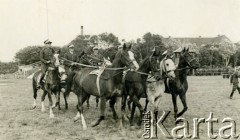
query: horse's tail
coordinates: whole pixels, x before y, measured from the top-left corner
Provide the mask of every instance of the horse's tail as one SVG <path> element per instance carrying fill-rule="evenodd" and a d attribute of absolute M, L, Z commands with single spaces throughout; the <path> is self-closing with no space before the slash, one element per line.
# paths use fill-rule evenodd
<path fill-rule="evenodd" d="M 33 88 L 36 88 L 37 87 L 38 77 L 40 75 L 41 71 L 38 71 L 34 73 L 32 79 L 32 84 Z"/>

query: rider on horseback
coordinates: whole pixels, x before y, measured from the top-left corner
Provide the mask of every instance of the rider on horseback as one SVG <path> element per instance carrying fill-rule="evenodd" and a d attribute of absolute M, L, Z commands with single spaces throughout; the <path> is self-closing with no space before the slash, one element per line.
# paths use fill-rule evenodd
<path fill-rule="evenodd" d="M 94 66 L 101 66 L 102 65 L 104 61 L 104 57 L 99 53 L 99 49 L 97 46 L 93 48 L 93 54 L 92 54 L 88 56 L 90 63 Z"/>
<path fill-rule="evenodd" d="M 71 74 L 70 73 L 70 71 L 72 71 L 76 69 L 76 64 L 75 66 L 74 62 L 78 62 L 78 56 L 75 52 L 74 49 L 74 45 L 72 44 L 68 46 L 69 50 L 69 51 L 64 54 L 64 57 L 65 61 L 63 62 L 65 71 L 66 71 L 67 75 Z"/>
<path fill-rule="evenodd" d="M 54 54 L 54 50 L 51 45 L 52 42 L 48 40 L 44 41 L 45 46 L 40 52 L 41 68 L 41 73 L 42 73 L 40 78 L 38 82 L 38 86 L 37 87 L 39 88 L 43 86 L 41 85 L 43 85 L 45 81 L 44 80 L 45 75 L 49 66 L 51 62 L 50 61 Z"/>
<path fill-rule="evenodd" d="M 63 63 L 65 71 L 67 76 L 66 80 L 67 86 L 69 88 L 71 88 L 72 80 L 75 74 L 75 71 L 79 69 L 79 68 L 80 67 L 75 64 L 78 63 L 79 59 L 78 57 L 80 57 L 75 53 L 74 49 L 74 45 L 72 44 L 68 46 L 69 50 L 64 55 L 64 61 Z M 66 89 L 69 90 L 70 90 L 70 89 Z"/>

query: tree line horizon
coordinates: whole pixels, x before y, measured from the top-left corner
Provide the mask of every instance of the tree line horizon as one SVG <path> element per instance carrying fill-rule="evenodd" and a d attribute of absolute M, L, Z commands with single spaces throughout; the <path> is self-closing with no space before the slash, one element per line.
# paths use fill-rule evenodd
<path fill-rule="evenodd" d="M 200 46 L 187 42 L 188 43 L 183 43 L 178 40 L 173 38 L 165 39 L 161 35 L 148 32 L 141 37 L 135 40 L 131 40 L 126 42 L 127 44 L 131 44 L 133 49 L 134 53 L 136 53 L 136 59 L 140 61 L 146 57 L 151 51 L 155 47 L 159 47 L 159 49 L 163 51 L 167 50 L 172 53 L 180 47 L 187 47 L 194 51 L 196 57 L 199 61 L 202 68 L 215 68 L 234 67 L 240 65 L 240 45 L 224 41 L 214 45 L 208 44 Z M 65 53 L 69 44 L 74 44 L 76 53 L 80 53 L 83 50 L 88 53 L 92 53 L 92 51 L 88 44 L 89 42 L 93 45 L 97 45 L 101 47 L 100 53 L 104 53 L 105 48 L 110 48 L 108 53 L 113 53 L 122 42 L 117 36 L 112 33 L 107 32 L 97 35 L 79 35 L 67 44 L 63 46 L 52 46 L 55 48 L 61 50 L 61 55 Z M 16 53 L 14 59 L 16 60 L 13 62 L 0 62 L 0 73 L 12 73 L 18 70 L 16 65 L 28 65 L 40 61 L 39 53 L 43 46 L 44 45 L 35 45 L 31 46 L 26 46 L 25 48 L 21 49 Z"/>

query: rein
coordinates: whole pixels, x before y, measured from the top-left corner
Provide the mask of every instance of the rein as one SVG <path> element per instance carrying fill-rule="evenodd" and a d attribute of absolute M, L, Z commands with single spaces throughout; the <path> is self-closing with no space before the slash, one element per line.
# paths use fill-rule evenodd
<path fill-rule="evenodd" d="M 187 69 L 191 69 L 191 67 L 185 67 L 183 68 L 179 68 L 175 70 L 177 71 L 186 70 Z"/>
<path fill-rule="evenodd" d="M 104 67 L 98 66 L 87 65 L 85 64 L 79 63 L 68 60 L 67 60 L 64 58 L 60 58 L 60 60 L 62 60 L 70 62 L 80 66 L 82 66 L 90 68 L 94 68 L 97 69 L 102 68 Z M 127 68 L 124 67 L 120 67 L 122 68 L 103 68 L 106 70 L 122 70 Z"/>

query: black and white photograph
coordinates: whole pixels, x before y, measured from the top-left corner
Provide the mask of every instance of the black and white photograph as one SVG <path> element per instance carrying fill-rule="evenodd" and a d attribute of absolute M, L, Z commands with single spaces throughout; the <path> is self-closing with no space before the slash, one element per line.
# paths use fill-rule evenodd
<path fill-rule="evenodd" d="M 239 83 L 240 73 L 240 0 L 235 0 L 0 0 L 0 140 L 136 140 L 153 139 L 160 140 L 176 139 L 189 140 L 193 139 L 206 140 L 214 139 L 219 140 L 227 139 L 231 140 L 240 139 L 240 87 Z"/>

